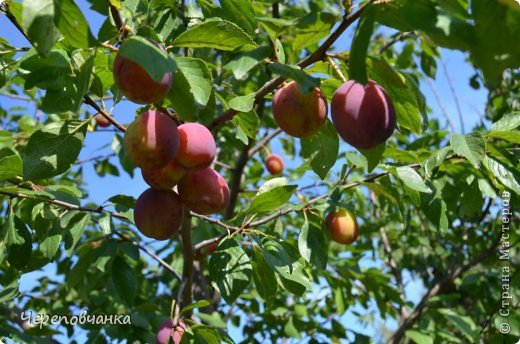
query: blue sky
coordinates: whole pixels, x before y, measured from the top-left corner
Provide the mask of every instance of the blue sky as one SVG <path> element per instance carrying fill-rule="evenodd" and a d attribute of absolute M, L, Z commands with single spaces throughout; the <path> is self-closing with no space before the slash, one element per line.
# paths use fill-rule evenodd
<path fill-rule="evenodd" d="M 464 122 L 465 132 L 469 132 L 483 117 L 487 93 L 483 89 L 476 91 L 469 86 L 469 79 L 475 72 L 465 60 L 463 53 L 443 50 L 442 59 L 455 90 Z M 136 197 L 147 188 L 137 169 L 133 180 L 123 170 L 120 177 L 108 176 L 101 178 L 95 172 L 92 164 L 84 164 L 84 175 L 90 191 L 88 200 L 100 204 L 104 202 L 113 195 L 121 193 Z M 437 77 L 432 83 L 436 89 L 446 111 L 452 118 L 457 132 L 461 133 L 461 125 L 459 119 L 459 114 L 454 97 L 450 90 L 450 86 L 443 70 L 442 64 L 438 62 Z M 88 132 L 85 142 L 85 146 L 80 155 L 80 159 L 85 159 L 109 151 L 104 147 L 112 141 L 113 132 Z M 0 36 L 5 38 L 16 47 L 29 46 L 25 40 L 4 16 L 0 16 Z M 443 125 L 447 122 L 431 88 L 427 82 L 421 81 L 421 88 L 427 100 L 428 106 L 432 109 L 431 118 L 438 118 Z M 134 116 L 137 106 L 127 101 L 123 101 L 114 108 L 113 114 L 121 123 L 129 123 Z M 90 24 L 92 32 L 96 35 L 102 22 L 102 16 L 88 9 L 88 5 L 85 0 L 76 1 L 84 12 Z M 422 295 L 424 289 L 421 284 L 410 280 L 410 276 L 405 274 L 406 297 L 416 303 Z M 28 274 L 22 279 L 21 290 L 26 291 L 33 287 L 35 279 L 43 274 L 53 274 L 54 267 L 49 266 L 44 271 Z M 341 320 L 348 327 L 372 336 L 376 333 L 362 329 L 356 316 L 350 310 Z M 4 109 L 8 109 L 13 106 L 29 104 L 5 97 L 0 95 L 0 103 Z M 354 28 L 350 28 L 335 45 L 341 47 L 349 46 Z M 271 145 L 271 151 L 276 152 L 281 152 L 281 145 L 278 140 L 274 140 Z M 313 174 L 307 174 L 301 181 L 294 181 L 302 185 L 308 185 Z M 233 338 L 238 340 L 241 338 L 239 329 L 232 329 L 230 332 Z M 296 159 L 292 161 L 286 161 L 286 165 L 290 167 L 297 167 L 301 161 Z M 375 263 L 367 261 L 362 263 L 367 267 Z M 388 322 L 386 326 L 395 327 L 396 322 Z M 337 169 L 345 160 L 341 160 L 336 166 Z M 346 147 L 343 142 L 341 150 L 345 151 Z M 363 309 L 358 308 L 355 310 L 366 313 Z M 92 110 L 88 109 L 89 113 L 94 114 Z"/>

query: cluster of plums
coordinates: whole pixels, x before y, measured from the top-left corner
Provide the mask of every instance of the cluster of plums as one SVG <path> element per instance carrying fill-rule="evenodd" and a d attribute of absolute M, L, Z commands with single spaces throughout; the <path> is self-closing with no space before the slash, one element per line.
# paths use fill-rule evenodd
<path fill-rule="evenodd" d="M 333 125 L 342 139 L 357 149 L 370 150 L 385 142 L 392 134 L 396 127 L 396 113 L 391 99 L 383 87 L 370 79 L 366 85 L 351 80 L 342 84 L 333 95 L 331 105 L 331 112 Z M 274 118 L 280 128 L 289 135 L 298 138 L 304 138 L 314 135 L 325 125 L 327 117 L 327 102 L 320 88 L 313 88 L 309 93 L 303 93 L 299 90 L 297 82 L 293 81 L 286 84 L 275 92 L 272 104 Z M 325 222 L 331 234 L 333 240 L 342 244 L 350 244 L 357 239 L 359 229 L 355 217 L 347 210 L 343 208 L 327 214 Z M 275 154 L 270 154 L 265 161 L 266 168 L 273 175 L 281 173 L 284 165 L 281 157 Z"/>
<path fill-rule="evenodd" d="M 210 214 L 222 211 L 229 204 L 229 188 L 222 176 L 210 167 L 216 155 L 216 145 L 213 135 L 205 126 L 197 123 L 185 123 L 178 126 L 176 121 L 167 114 L 157 110 L 148 109 L 137 116 L 127 129 L 124 136 L 124 146 L 129 159 L 141 169 L 143 178 L 150 187 L 138 197 L 134 210 L 134 221 L 140 232 L 147 237 L 159 240 L 165 240 L 177 233 L 181 226 L 183 217 L 183 206 L 199 214 Z M 113 71 L 115 83 L 121 92 L 130 100 L 136 103 L 147 104 L 159 101 L 165 97 L 170 89 L 172 78 L 171 73 L 166 73 L 160 82 L 155 82 L 140 65 L 118 54 L 115 59 Z M 104 122 L 100 122 L 96 116 L 97 125 L 105 126 Z M 176 185 L 178 193 L 172 190 Z"/>

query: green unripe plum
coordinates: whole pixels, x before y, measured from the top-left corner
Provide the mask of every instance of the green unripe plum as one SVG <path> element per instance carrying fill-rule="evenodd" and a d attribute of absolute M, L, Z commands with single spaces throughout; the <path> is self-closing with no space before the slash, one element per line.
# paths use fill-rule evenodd
<path fill-rule="evenodd" d="M 350 244 L 357 240 L 359 232 L 359 228 L 355 216 L 350 212 L 346 209 L 342 208 L 338 210 L 330 212 L 326 217 L 325 222 L 326 225 L 331 234 L 332 239 L 336 242 L 342 244 Z"/>
<path fill-rule="evenodd" d="M 161 112 L 153 110 L 148 110 L 137 117 L 128 127 L 124 136 L 124 146 L 130 160 L 136 165 L 145 170 L 155 170 L 163 167 L 174 159 L 179 149 L 179 136 L 177 126 L 174 120 L 167 115 Z"/>
<path fill-rule="evenodd" d="M 146 183 L 150 186 L 155 189 L 162 190 L 168 190 L 172 188 L 186 175 L 187 171 L 183 166 L 179 165 L 176 159 L 174 159 L 165 166 L 159 169 L 155 170 L 145 170 L 141 169 L 142 176 Z"/>
<path fill-rule="evenodd" d="M 190 171 L 178 184 L 178 189 L 181 200 L 188 208 L 197 213 L 202 214 L 210 214 L 217 213 L 225 209 L 229 203 L 229 189 L 227 184 L 223 177 L 216 171 L 208 167 L 203 169 Z"/>
<path fill-rule="evenodd" d="M 392 134 L 396 127 L 396 113 L 391 99 L 385 90 L 379 85 L 373 81 L 368 81 L 367 85 L 360 84 L 352 80 L 350 80 L 340 86 L 334 93 L 331 104 L 331 112 L 333 124 L 341 137 L 348 143 L 356 148 L 366 150 L 374 148 L 388 139 Z"/>
<path fill-rule="evenodd" d="M 216 144 L 213 136 L 209 130 L 205 126 L 198 123 L 186 123 L 178 126 L 180 142 L 179 149 L 176 158 L 179 164 L 189 169 L 200 169 L 210 166 L 214 159 L 216 154 Z"/>
<path fill-rule="evenodd" d="M 119 52 L 114 61 L 113 69 L 114 81 L 119 90 L 131 101 L 140 104 L 149 104 L 157 102 L 163 99 L 168 93 L 170 89 L 172 81 L 172 72 L 165 73 L 160 82 L 154 81 L 148 73 L 138 64 L 124 57 Z M 152 41 L 153 44 L 164 50 L 158 43 Z"/>
<path fill-rule="evenodd" d="M 328 112 L 326 99 L 319 88 L 315 88 L 305 95 L 298 89 L 298 85 L 294 80 L 278 90 L 275 94 L 272 103 L 273 115 L 279 127 L 285 132 L 291 136 L 299 138 L 307 137 L 317 133 L 320 129 L 325 124 Z"/>
<path fill-rule="evenodd" d="M 270 174 L 275 175 L 280 173 L 283 171 L 284 165 L 283 159 L 278 155 L 276 154 L 269 154 L 265 161 L 265 165 Z"/>
<path fill-rule="evenodd" d="M 157 190 L 149 188 L 140 195 L 136 202 L 134 210 L 134 218 L 136 226 L 144 236 L 158 240 L 167 240 L 177 233 L 181 226 L 183 213 L 182 204 L 178 195 L 172 190 Z"/>
<path fill-rule="evenodd" d="M 169 343 L 174 344 L 180 344 L 185 330 L 186 326 L 184 322 L 180 321 L 178 325 L 174 327 L 172 319 L 169 319 L 163 323 L 160 327 L 158 331 L 156 336 L 157 344 L 165 344 Z"/>

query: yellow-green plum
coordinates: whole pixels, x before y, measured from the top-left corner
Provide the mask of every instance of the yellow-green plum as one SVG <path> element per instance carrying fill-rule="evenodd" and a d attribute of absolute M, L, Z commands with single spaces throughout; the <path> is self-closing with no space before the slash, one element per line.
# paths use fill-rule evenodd
<path fill-rule="evenodd" d="M 165 166 L 159 169 L 153 170 L 145 170 L 141 169 L 142 176 L 146 183 L 150 186 L 155 189 L 162 190 L 168 190 L 172 188 L 186 175 L 187 171 L 183 166 L 179 165 L 176 159 L 173 159 Z"/>
<path fill-rule="evenodd" d="M 213 136 L 209 130 L 205 126 L 198 123 L 186 123 L 178 126 L 180 143 L 178 152 L 176 158 L 179 164 L 189 169 L 200 169 L 210 166 L 215 157 L 216 151 L 216 144 Z"/>
<path fill-rule="evenodd" d="M 124 146 L 128 156 L 134 164 L 145 170 L 155 170 L 163 167 L 174 159 L 179 149 L 179 137 L 177 125 L 174 120 L 167 115 L 159 111 L 152 110 L 148 110 L 139 115 L 128 127 L 124 136 Z"/>
<path fill-rule="evenodd" d="M 360 149 L 368 150 L 374 148 L 388 139 L 394 131 L 396 126 L 396 113 L 391 99 L 385 90 L 375 82 L 370 80 L 366 85 L 351 80 L 342 84 L 334 93 L 331 104 L 331 112 L 333 124 L 341 137 L 348 143 L 354 147 Z"/>
<path fill-rule="evenodd" d="M 172 72 L 165 73 L 160 82 L 155 82 L 143 67 L 118 53 L 114 61 L 113 69 L 114 81 L 119 90 L 131 101 L 140 104 L 150 104 L 162 100 L 168 93 L 170 89 L 172 80 Z M 151 41 L 156 46 L 164 50 L 158 43 Z"/>
<path fill-rule="evenodd" d="M 327 215 L 325 219 L 325 223 L 331 234 L 332 239 L 336 242 L 342 244 L 350 244 L 357 240 L 359 232 L 359 228 L 355 216 L 350 212 L 346 209 L 342 208 L 331 212 Z"/>
<path fill-rule="evenodd" d="M 266 159 L 265 161 L 265 165 L 270 174 L 275 175 L 280 173 L 283 171 L 284 165 L 283 159 L 278 155 L 276 154 L 269 154 Z"/>
<path fill-rule="evenodd" d="M 322 92 L 319 88 L 313 88 L 309 93 L 305 94 L 300 91 L 296 82 L 292 81 L 281 88 L 275 93 L 272 104 L 273 115 L 279 127 L 285 132 L 291 136 L 299 138 L 307 137 L 317 133 L 320 129 L 325 124 L 327 116 L 327 102 Z"/>
<path fill-rule="evenodd" d="M 217 213 L 225 209 L 229 203 L 229 189 L 227 184 L 223 177 L 216 171 L 208 167 L 203 169 L 195 170 L 188 172 L 184 178 L 179 182 L 178 187 L 179 194 L 182 201 L 188 208 L 197 213 L 202 214 L 210 214 Z"/>
<path fill-rule="evenodd" d="M 157 190 L 149 188 L 140 195 L 136 202 L 134 210 L 134 218 L 136 226 L 144 236 L 158 240 L 167 240 L 177 233 L 181 226 L 183 213 L 182 204 L 178 195 L 172 190 Z"/>
<path fill-rule="evenodd" d="M 176 326 L 173 325 L 173 322 L 170 318 L 161 325 L 156 335 L 157 344 L 165 344 L 169 343 L 174 344 L 180 344 L 186 328 L 186 324 L 180 320 L 178 325 Z"/>

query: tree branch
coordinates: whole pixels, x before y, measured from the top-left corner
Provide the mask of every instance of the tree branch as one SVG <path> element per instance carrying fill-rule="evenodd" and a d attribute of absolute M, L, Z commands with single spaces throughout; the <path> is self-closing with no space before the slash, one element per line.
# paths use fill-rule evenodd
<path fill-rule="evenodd" d="M 399 327 L 389 340 L 389 343 L 396 344 L 400 342 L 404 336 L 406 331 L 412 327 L 422 314 L 431 298 L 437 295 L 444 287 L 448 285 L 467 271 L 478 264 L 485 260 L 495 252 L 497 245 L 500 241 L 501 235 L 497 236 L 497 237 L 489 248 L 474 259 L 466 264 L 455 269 L 449 272 L 447 276 L 443 280 L 438 282 L 429 289 L 410 315 L 403 319 Z"/>
<path fill-rule="evenodd" d="M 376 0 L 369 0 L 355 12 L 351 14 L 345 15 L 342 21 L 336 29 L 317 50 L 300 61 L 297 65 L 302 68 L 305 68 L 312 64 L 325 58 L 326 56 L 326 52 L 348 27 L 357 20 L 370 4 L 371 4 Z M 265 83 L 255 94 L 255 103 L 259 103 L 264 97 L 275 89 L 286 80 L 284 77 L 279 76 Z M 238 112 L 232 109 L 229 109 L 222 115 L 214 120 L 209 126 L 210 131 L 215 131 L 220 126 L 233 118 Z"/>
<path fill-rule="evenodd" d="M 123 132 L 126 132 L 126 128 L 117 121 L 116 121 L 114 117 L 109 114 L 96 103 L 90 96 L 86 95 L 84 97 L 84 103 L 91 106 L 93 108 L 104 117 L 112 124 L 118 129 Z"/>
<path fill-rule="evenodd" d="M 183 249 L 183 255 L 184 259 L 183 266 L 183 274 L 182 278 L 183 288 L 178 292 L 182 292 L 182 298 L 179 303 L 181 308 L 192 303 L 192 288 L 193 268 L 194 252 L 192 242 L 191 215 L 189 209 L 183 205 L 183 221 L 181 231 L 181 241 Z"/>

